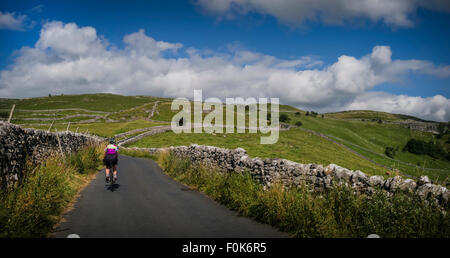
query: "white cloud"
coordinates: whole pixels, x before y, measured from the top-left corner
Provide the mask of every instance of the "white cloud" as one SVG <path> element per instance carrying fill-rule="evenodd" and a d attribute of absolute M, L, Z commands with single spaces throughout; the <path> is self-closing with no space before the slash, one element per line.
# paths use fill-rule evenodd
<path fill-rule="evenodd" d="M 143 30 L 124 36 L 124 49 L 109 45 L 105 39 L 97 35 L 95 28 L 89 27 L 79 27 L 73 23 L 50 22 L 43 26 L 39 39 L 33 48 L 25 47 L 18 51 L 18 56 L 10 69 L 0 71 L 0 97 L 22 97 L 45 96 L 49 93 L 56 94 L 62 93 L 67 94 L 91 92 L 109 92 L 130 95 L 152 95 L 166 97 L 185 97 L 192 98 L 193 89 L 202 89 L 205 97 L 278 97 L 282 103 L 305 107 L 319 111 L 331 111 L 352 108 L 370 108 L 398 113 L 402 112 L 429 119 L 448 120 L 450 111 L 447 98 L 440 96 L 431 98 L 385 95 L 389 102 L 378 101 L 381 97 L 368 92 L 381 83 L 400 81 L 406 72 L 424 73 L 434 76 L 449 77 L 448 66 L 437 67 L 430 62 L 421 60 L 393 60 L 391 49 L 387 46 L 376 46 L 371 53 L 360 58 L 342 55 L 334 64 L 326 66 L 317 58 L 309 56 L 291 60 L 286 60 L 237 48 L 231 49 L 225 53 L 198 50 L 190 48 L 183 50 L 183 44 L 158 41 L 146 35 Z M 426 112 L 418 112 L 428 105 L 433 108 Z M 172 51 L 172 55 L 163 55 L 167 51 Z M 371 95 L 375 101 L 369 101 Z"/>
<path fill-rule="evenodd" d="M 6 12 L 1 12 L 0 10 L 0 29 L 6 29 L 11 30 L 24 31 L 26 26 L 25 21 L 26 23 L 27 16 L 25 15 L 17 15 L 13 12 L 14 13 Z"/>
<path fill-rule="evenodd" d="M 211 0 L 197 0 L 196 4 L 207 13 L 216 15 L 220 18 L 224 18 L 229 19 L 252 12 L 270 15 L 276 17 L 280 22 L 292 25 L 298 25 L 305 21 L 322 22 L 328 24 L 341 24 L 347 21 L 362 18 L 366 18 L 374 22 L 381 21 L 386 24 L 398 27 L 410 27 L 415 25 L 410 16 L 414 15 L 415 11 L 419 7 L 431 9 L 437 11 L 443 11 L 450 12 L 450 5 L 449 1 L 443 0 L 429 0 L 425 1 L 415 0 L 312 0 Z"/>
<path fill-rule="evenodd" d="M 159 57 L 161 52 L 168 50 L 173 50 L 175 51 L 183 46 L 181 43 L 176 43 L 174 44 L 166 42 L 161 41 L 157 41 L 152 38 L 145 35 L 145 32 L 142 28 L 139 32 L 133 33 L 124 37 L 124 42 L 128 45 L 128 49 L 132 52 L 133 55 L 143 55 L 152 58 Z"/>
<path fill-rule="evenodd" d="M 66 59 L 76 59 L 82 57 L 103 55 L 105 52 L 105 43 L 98 38 L 96 31 L 93 27 L 86 27 L 80 28 L 74 23 L 63 24 L 62 22 L 49 22 L 44 25 L 40 33 L 40 37 L 35 47 L 44 51 L 48 49 L 57 56 Z"/>
<path fill-rule="evenodd" d="M 379 92 L 368 92 L 356 98 L 347 108 L 350 110 L 372 110 L 403 114 L 407 114 L 428 119 L 440 121 L 450 121 L 450 100 L 440 95 L 426 98 L 403 95 L 395 95 Z"/>

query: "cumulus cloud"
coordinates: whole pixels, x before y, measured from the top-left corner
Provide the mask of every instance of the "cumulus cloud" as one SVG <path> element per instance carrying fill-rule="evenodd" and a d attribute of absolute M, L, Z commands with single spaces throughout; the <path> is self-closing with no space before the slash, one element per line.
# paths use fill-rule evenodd
<path fill-rule="evenodd" d="M 81 57 L 89 57 L 98 56 L 104 54 L 106 43 L 101 41 L 97 35 L 96 30 L 92 27 L 86 27 L 80 28 L 74 23 L 63 24 L 62 22 L 51 22 L 45 24 L 40 32 L 40 38 L 36 44 L 36 48 L 44 51 L 48 49 L 55 55 L 64 59 L 77 59 Z"/>
<path fill-rule="evenodd" d="M 6 12 L 1 12 L 0 10 L 0 29 L 6 29 L 11 30 L 24 31 L 26 26 L 28 26 L 24 23 L 26 23 L 27 16 L 25 15 L 17 15 L 13 12 L 14 13 Z"/>
<path fill-rule="evenodd" d="M 367 92 L 360 96 L 356 97 L 352 103 L 348 105 L 348 110 L 373 110 L 394 113 L 407 114 L 419 117 L 440 121 L 450 121 L 450 100 L 440 95 L 426 98 L 403 95 L 396 95 L 380 92 Z"/>
<path fill-rule="evenodd" d="M 230 48 L 228 52 L 220 53 L 189 48 L 185 49 L 182 44 L 159 41 L 149 36 L 142 30 L 124 36 L 125 47 L 122 49 L 112 46 L 91 27 L 79 27 L 73 23 L 49 22 L 43 26 L 39 39 L 34 47 L 25 47 L 18 51 L 17 57 L 9 69 L 0 71 L 0 97 L 29 97 L 63 93 L 68 94 L 92 92 L 108 92 L 129 95 L 152 95 L 166 97 L 183 97 L 192 98 L 193 89 L 202 89 L 205 97 L 279 97 L 281 103 L 322 111 L 333 111 L 351 108 L 368 108 L 415 115 L 427 119 L 448 120 L 450 111 L 447 98 L 440 96 L 430 98 L 384 95 L 389 102 L 376 101 L 384 96 L 368 93 L 381 83 L 398 81 L 408 72 L 422 73 L 446 78 L 450 76 L 448 66 L 436 66 L 430 62 L 422 60 L 394 60 L 389 46 L 375 46 L 372 52 L 360 58 L 344 55 L 339 57 L 335 63 L 326 66 L 316 57 L 308 56 L 290 60 L 280 59 L 273 56 L 253 52 L 240 48 Z M 418 112 L 428 106 L 427 112 Z M 372 95 L 374 102 L 368 101 Z"/>
<path fill-rule="evenodd" d="M 311 0 L 279 0 L 275 1 L 271 0 L 197 0 L 195 4 L 207 13 L 216 15 L 220 18 L 230 19 L 240 15 L 244 15 L 251 12 L 255 12 L 272 16 L 278 19 L 280 22 L 292 25 L 298 25 L 305 21 L 322 22 L 326 24 L 341 24 L 346 21 L 361 18 L 366 18 L 374 22 L 381 21 L 386 24 L 398 27 L 410 27 L 414 25 L 411 17 L 419 7 L 426 8 L 438 11 L 450 12 L 450 3 L 445 0 L 429 0 L 425 1 L 415 0 Z"/>

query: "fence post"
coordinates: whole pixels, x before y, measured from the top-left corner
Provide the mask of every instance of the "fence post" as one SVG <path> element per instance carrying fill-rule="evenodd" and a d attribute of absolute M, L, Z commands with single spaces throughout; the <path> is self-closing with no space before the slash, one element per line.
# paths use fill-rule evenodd
<path fill-rule="evenodd" d="M 9 118 L 8 119 L 8 123 L 10 123 L 12 119 L 14 110 L 15 109 L 15 105 L 14 103 L 10 112 Z"/>
<path fill-rule="evenodd" d="M 55 128 L 56 135 L 60 151 L 62 156 L 65 157 L 64 152 L 63 152 L 59 137 L 57 129 Z"/>
<path fill-rule="evenodd" d="M 53 120 L 47 132 L 50 132 L 52 127 L 53 127 L 53 125 L 55 120 Z"/>

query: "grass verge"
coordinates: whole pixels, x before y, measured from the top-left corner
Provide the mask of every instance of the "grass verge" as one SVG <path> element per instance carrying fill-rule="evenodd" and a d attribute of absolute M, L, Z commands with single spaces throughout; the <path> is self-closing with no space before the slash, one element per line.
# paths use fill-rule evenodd
<path fill-rule="evenodd" d="M 28 161 L 24 173 L 26 176 L 21 184 L 16 189 L 6 192 L 0 192 L 0 237 L 14 238 L 21 237 L 47 237 L 52 228 L 60 219 L 60 214 L 90 180 L 101 164 L 102 147 L 88 146 L 81 150 L 72 154 L 68 157 L 54 156 L 47 159 L 38 166 L 34 166 Z"/>
<path fill-rule="evenodd" d="M 273 226 L 295 237 L 320 237 L 333 238 L 350 237 L 363 238 L 374 233 L 384 238 L 450 237 L 450 221 L 447 215 L 450 207 L 445 207 L 446 213 L 441 212 L 437 206 L 425 203 L 414 196 L 404 193 L 397 193 L 392 196 L 387 195 L 381 190 L 370 196 L 354 194 L 351 189 L 343 186 L 336 186 L 329 192 L 320 194 L 309 192 L 307 187 L 286 189 L 278 183 L 266 190 L 247 173 L 222 173 L 216 170 L 196 164 L 192 164 L 189 160 L 176 157 L 169 152 L 162 152 L 155 157 L 157 162 L 168 175 L 178 181 L 201 191 L 216 201 L 237 212 L 242 215 Z"/>
<path fill-rule="evenodd" d="M 120 150 L 120 154 L 121 154 L 134 157 L 147 158 L 155 160 L 157 159 L 157 156 L 151 154 L 147 152 L 140 150 L 135 150 L 128 148 L 121 148 Z"/>

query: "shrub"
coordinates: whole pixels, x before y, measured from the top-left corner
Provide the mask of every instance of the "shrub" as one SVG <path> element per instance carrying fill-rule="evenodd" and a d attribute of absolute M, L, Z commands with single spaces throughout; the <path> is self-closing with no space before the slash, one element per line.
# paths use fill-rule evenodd
<path fill-rule="evenodd" d="M 295 124 L 295 125 L 300 127 L 301 125 L 302 127 L 302 122 L 301 121 L 297 121 Z"/>
<path fill-rule="evenodd" d="M 438 128 L 438 134 L 439 132 L 438 137 L 439 139 L 443 137 L 444 135 L 448 133 L 448 127 L 447 123 L 439 123 Z"/>
<path fill-rule="evenodd" d="M 79 173 L 86 173 L 96 169 L 101 160 L 100 155 L 101 151 L 101 147 L 91 146 L 87 146 L 81 150 L 73 153 L 69 156 L 67 160 L 69 164 L 75 168 Z"/>
<path fill-rule="evenodd" d="M 296 112 L 295 114 L 296 116 L 300 116 L 302 114 L 300 112 Z"/>
<path fill-rule="evenodd" d="M 394 148 L 395 147 L 386 147 L 385 150 L 385 155 L 391 158 L 394 158 L 398 150 L 398 147 Z"/>
<path fill-rule="evenodd" d="M 290 121 L 290 119 L 288 115 L 286 114 L 281 114 L 279 117 L 280 122 L 286 122 Z"/>
<path fill-rule="evenodd" d="M 430 156 L 434 158 L 446 158 L 447 154 L 441 145 L 433 143 L 434 142 L 426 142 L 422 140 L 414 139 L 410 139 L 403 149 L 403 151 L 407 151 L 411 153 L 422 155 L 426 155 Z"/>

